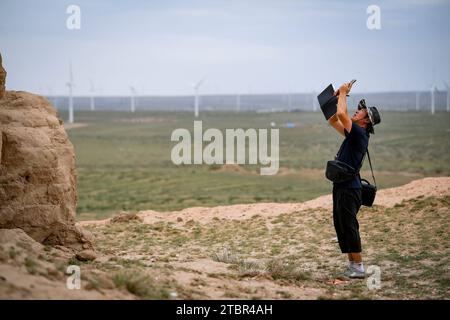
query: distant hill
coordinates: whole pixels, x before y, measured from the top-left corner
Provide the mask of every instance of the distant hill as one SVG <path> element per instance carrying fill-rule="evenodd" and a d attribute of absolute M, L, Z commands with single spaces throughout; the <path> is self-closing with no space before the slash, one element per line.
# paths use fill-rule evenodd
<path fill-rule="evenodd" d="M 240 111 L 301 111 L 313 110 L 313 98 L 317 108 L 316 93 L 298 93 L 292 94 L 279 93 L 275 94 L 241 94 L 240 99 Z M 364 93 L 352 94 L 349 98 L 349 109 L 354 109 L 360 99 L 365 98 L 369 106 L 380 106 L 384 110 L 391 110 L 404 111 L 416 109 L 416 92 L 381 92 L 377 93 Z M 136 110 L 180 111 L 193 110 L 194 100 L 193 96 L 136 96 Z M 237 96 L 230 94 L 222 95 L 205 95 L 201 97 L 201 109 L 206 110 L 224 110 L 235 111 L 237 107 Z M 102 96 L 95 98 L 95 106 L 97 110 L 124 111 L 129 109 L 131 99 L 127 96 Z M 88 110 L 90 106 L 90 96 L 78 96 L 73 98 L 76 110 Z M 59 109 L 64 110 L 68 108 L 68 96 L 48 96 L 47 98 Z M 419 92 L 419 110 L 424 111 L 430 109 L 430 92 Z M 446 110 L 447 93 L 439 90 L 436 94 L 436 110 Z"/>

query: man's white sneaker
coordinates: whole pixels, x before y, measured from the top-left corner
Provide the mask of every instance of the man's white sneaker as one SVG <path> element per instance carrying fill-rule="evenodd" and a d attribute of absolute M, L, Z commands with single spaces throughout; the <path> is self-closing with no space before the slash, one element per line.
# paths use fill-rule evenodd
<path fill-rule="evenodd" d="M 364 279 L 365 277 L 365 273 L 363 270 L 362 272 L 353 268 L 349 266 L 348 265 L 342 275 L 342 278 L 347 279 Z"/>

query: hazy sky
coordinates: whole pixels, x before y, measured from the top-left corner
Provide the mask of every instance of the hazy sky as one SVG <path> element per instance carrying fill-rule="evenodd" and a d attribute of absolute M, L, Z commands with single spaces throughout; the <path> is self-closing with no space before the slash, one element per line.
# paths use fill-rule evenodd
<path fill-rule="evenodd" d="M 130 85 L 135 86 L 139 94 L 160 95 L 192 94 L 190 83 L 208 76 L 200 91 L 206 94 L 244 92 L 258 93 L 318 91 L 331 82 L 336 84 L 356 78 L 355 91 L 428 90 L 434 79 L 442 90 L 444 81 L 450 82 L 450 1 L 429 0 L 395 1 L 290 1 L 285 0 L 233 1 L 122 1 L 0 0 L 0 49 L 8 75 L 7 89 L 44 93 L 65 94 L 68 77 L 69 61 L 73 63 L 76 95 L 88 94 L 92 80 L 98 94 L 128 94 Z M 71 3 L 81 7 L 81 30 L 69 30 L 66 26 L 66 9 Z M 366 10 L 369 4 L 377 4 L 381 10 L 381 30 L 369 30 L 366 25 L 367 16 Z"/>

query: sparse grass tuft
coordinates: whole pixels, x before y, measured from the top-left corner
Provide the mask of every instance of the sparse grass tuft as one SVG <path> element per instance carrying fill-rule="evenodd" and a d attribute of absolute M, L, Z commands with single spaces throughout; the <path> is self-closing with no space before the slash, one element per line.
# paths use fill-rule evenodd
<path fill-rule="evenodd" d="M 303 271 L 294 264 L 277 260 L 272 260 L 267 263 L 266 269 L 267 267 L 267 274 L 271 276 L 275 280 L 301 281 L 303 281 L 311 279 L 311 275 L 308 271 Z"/>
<path fill-rule="evenodd" d="M 212 258 L 214 261 L 226 263 L 231 264 L 238 262 L 239 259 L 238 259 L 236 255 L 232 254 L 230 250 L 226 247 L 225 247 L 220 250 L 212 254 Z"/>
<path fill-rule="evenodd" d="M 26 257 L 25 260 L 25 266 L 28 272 L 33 275 L 37 273 L 37 265 L 36 261 L 28 257 Z"/>
<path fill-rule="evenodd" d="M 248 260 L 240 260 L 238 264 L 238 269 L 241 276 L 254 276 L 265 273 L 265 268 L 264 264 L 258 261 Z"/>
<path fill-rule="evenodd" d="M 15 248 L 16 247 L 11 246 L 9 250 L 9 256 L 11 259 L 15 259 L 16 255 L 17 257 L 17 252 Z"/>
<path fill-rule="evenodd" d="M 113 276 L 113 281 L 116 286 L 120 288 L 125 288 L 129 292 L 143 299 L 169 299 L 169 294 L 166 290 L 161 287 L 157 286 L 150 277 L 142 273 L 137 270 L 127 270 L 125 271 L 121 271 L 117 273 Z"/>

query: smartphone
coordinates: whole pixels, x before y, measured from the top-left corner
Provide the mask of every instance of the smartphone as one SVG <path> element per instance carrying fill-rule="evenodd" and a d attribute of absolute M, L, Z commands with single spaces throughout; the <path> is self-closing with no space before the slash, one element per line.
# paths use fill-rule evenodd
<path fill-rule="evenodd" d="M 352 79 L 349 84 L 352 86 L 357 80 L 356 79 Z M 349 97 L 348 93 L 347 96 L 348 97 Z"/>

